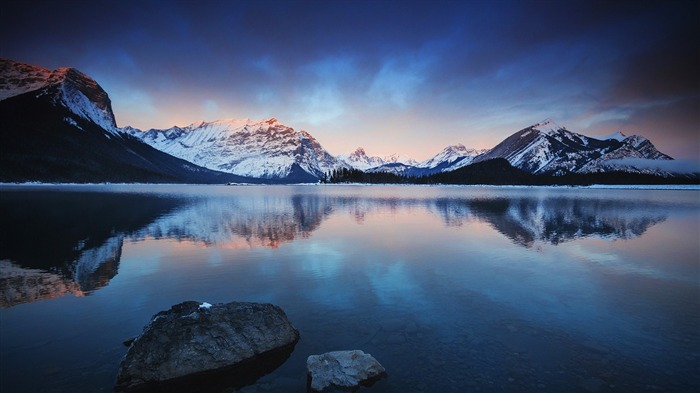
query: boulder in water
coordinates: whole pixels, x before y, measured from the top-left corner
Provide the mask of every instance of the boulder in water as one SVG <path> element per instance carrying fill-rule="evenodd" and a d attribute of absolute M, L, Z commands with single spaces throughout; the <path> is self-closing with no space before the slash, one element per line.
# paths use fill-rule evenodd
<path fill-rule="evenodd" d="M 226 383 L 241 386 L 253 382 L 259 377 L 281 365 L 289 356 L 299 338 L 299 333 L 290 322 L 282 309 L 271 304 L 236 302 L 212 305 L 193 301 L 187 301 L 174 306 L 169 310 L 157 313 L 141 334 L 133 341 L 119 367 L 115 390 L 129 391 L 145 389 L 178 390 L 188 385 L 188 381 L 195 381 L 192 385 L 197 386 L 214 381 L 222 375 L 226 375 Z"/>

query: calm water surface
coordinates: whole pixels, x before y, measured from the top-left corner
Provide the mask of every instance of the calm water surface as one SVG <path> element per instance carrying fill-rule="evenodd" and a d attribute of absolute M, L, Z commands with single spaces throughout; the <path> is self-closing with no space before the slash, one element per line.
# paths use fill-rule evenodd
<path fill-rule="evenodd" d="M 513 188 L 310 186 L 7 186 L 0 188 L 0 392 L 111 392 L 119 363 L 126 350 L 121 341 L 139 334 L 152 315 L 186 299 L 216 303 L 242 300 L 280 304 L 302 335 L 291 357 L 280 367 L 241 392 L 306 392 L 305 360 L 309 355 L 340 349 L 361 349 L 374 355 L 390 374 L 366 392 L 569 391 L 699 391 L 700 380 L 700 191 Z"/>

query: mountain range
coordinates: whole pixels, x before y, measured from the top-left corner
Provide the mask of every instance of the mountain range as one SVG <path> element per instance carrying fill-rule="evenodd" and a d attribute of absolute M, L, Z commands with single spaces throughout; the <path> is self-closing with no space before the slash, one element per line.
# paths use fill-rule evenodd
<path fill-rule="evenodd" d="M 118 128 L 109 96 L 95 80 L 73 68 L 48 69 L 0 58 L 0 130 L 3 142 L 0 148 L 0 181 L 105 182 L 179 182 L 202 183 L 247 182 L 315 182 L 335 170 L 353 168 L 368 172 L 386 172 L 415 177 L 451 172 L 469 165 L 498 158 L 506 160 L 512 166 L 533 174 L 558 175 L 621 171 L 669 176 L 670 172 L 636 165 L 634 160 L 673 160 L 670 156 L 658 151 L 648 139 L 637 135 L 627 136 L 619 132 L 601 140 L 570 131 L 548 119 L 513 134 L 491 149 L 485 150 L 470 149 L 460 144 L 449 146 L 428 160 L 421 162 L 397 155 L 384 157 L 368 156 L 362 146 L 349 154 L 333 156 L 310 133 L 284 125 L 274 118 L 260 120 L 230 119 L 196 123 L 183 127 L 141 130 L 129 126 Z"/>
<path fill-rule="evenodd" d="M 173 182 L 214 183 L 256 181 L 228 173 L 212 171 L 155 149 L 117 127 L 109 96 L 94 79 L 72 68 L 60 68 L 54 71 L 8 60 L 0 59 L 0 138 L 0 181 L 11 182 L 39 181 L 46 182 Z"/>
<path fill-rule="evenodd" d="M 255 121 L 248 119 L 231 119 L 193 124 L 182 128 L 174 127 L 163 130 L 152 129 L 145 132 L 129 127 L 122 131 L 137 138 L 161 151 L 209 169 L 260 179 L 286 179 L 296 181 L 315 182 L 327 172 L 347 165 L 327 152 L 315 138 L 305 131 L 297 131 L 280 123 L 274 118 Z"/>

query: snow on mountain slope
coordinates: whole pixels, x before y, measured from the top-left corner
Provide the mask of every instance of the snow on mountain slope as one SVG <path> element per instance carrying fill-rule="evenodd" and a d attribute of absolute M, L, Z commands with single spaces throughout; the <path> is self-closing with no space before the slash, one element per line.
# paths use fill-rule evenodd
<path fill-rule="evenodd" d="M 385 164 L 402 164 L 410 166 L 415 166 L 419 162 L 409 156 L 401 154 L 394 153 L 383 157 Z"/>
<path fill-rule="evenodd" d="M 619 141 L 621 145 L 615 149 L 611 149 L 598 157 L 592 159 L 583 165 L 578 171 L 579 173 L 602 172 L 613 170 L 640 173 L 662 175 L 666 176 L 672 174 L 667 171 L 651 167 L 633 165 L 634 160 L 631 160 L 629 165 L 620 165 L 621 160 L 633 159 L 652 160 L 673 160 L 671 157 L 658 151 L 650 141 L 642 136 L 632 135 L 621 140 L 614 138 L 609 140 L 614 140 Z"/>
<path fill-rule="evenodd" d="M 114 134 L 117 130 L 115 118 L 111 108 L 111 102 L 107 94 L 95 80 L 75 69 L 67 67 L 59 68 L 53 71 L 40 67 L 0 58 L 0 101 L 19 95 L 35 91 L 37 96 L 47 95 L 51 96 L 54 104 L 66 107 L 74 114 L 84 119 L 92 121 L 107 131 Z M 66 117 L 65 122 L 72 124 L 76 121 Z"/>
<path fill-rule="evenodd" d="M 295 168 L 299 168 L 306 173 L 309 180 L 321 177 L 324 173 L 348 165 L 339 161 L 325 150 L 315 138 L 305 131 L 297 131 L 280 123 L 274 118 L 264 120 L 230 119 L 207 122 L 162 130 L 152 129 L 145 132 L 129 127 L 121 130 L 141 139 L 146 143 L 162 151 L 206 168 L 243 176 L 270 179 L 280 179 L 298 175 Z"/>
<path fill-rule="evenodd" d="M 440 152 L 431 158 L 422 162 L 416 162 L 415 160 L 393 161 L 385 162 L 381 165 L 368 168 L 367 171 L 372 172 L 387 172 L 401 175 L 412 176 L 423 176 L 441 172 L 445 172 L 455 170 L 470 164 L 475 157 L 485 152 L 485 150 L 468 149 L 462 144 L 448 146 Z"/>
<path fill-rule="evenodd" d="M 366 172 L 373 173 L 385 172 L 386 173 L 392 173 L 397 175 L 401 175 L 412 176 L 413 172 L 416 168 L 411 165 L 407 165 L 400 162 L 390 162 L 392 163 L 387 163 L 380 166 L 368 169 Z"/>
<path fill-rule="evenodd" d="M 413 160 L 400 162 L 389 162 L 368 169 L 369 172 L 386 172 L 408 176 L 423 176 L 441 172 L 445 172 L 455 170 L 470 164 L 475 157 L 484 152 L 483 150 L 470 149 L 461 144 L 449 146 L 431 158 L 420 163 Z"/>
<path fill-rule="evenodd" d="M 672 159 L 660 152 L 645 138 L 635 135 L 627 137 L 620 133 L 613 134 L 608 139 L 602 140 L 585 136 L 568 130 L 548 119 L 542 122 L 519 131 L 510 136 L 489 151 L 475 158 L 473 162 L 479 162 L 494 158 L 505 158 L 514 166 L 535 174 L 546 173 L 559 175 L 570 172 L 577 173 L 598 172 L 612 169 L 604 162 L 608 160 L 631 157 L 638 158 L 661 159 Z M 630 167 L 623 170 L 636 171 Z"/>
<path fill-rule="evenodd" d="M 599 138 L 601 140 L 616 140 L 620 142 L 622 142 L 627 136 L 620 131 L 616 131 L 615 133 Z"/>
<path fill-rule="evenodd" d="M 380 166 L 386 163 L 386 161 L 380 157 L 376 156 L 368 156 L 365 151 L 363 147 L 358 147 L 356 150 L 349 154 L 345 154 L 337 156 L 337 159 L 342 160 L 350 166 L 357 169 L 364 171 L 375 167 Z"/>
<path fill-rule="evenodd" d="M 487 151 L 467 148 L 462 144 L 458 144 L 449 146 L 448 146 L 433 157 L 414 166 L 421 168 L 429 168 L 431 169 L 443 166 L 442 171 L 451 171 L 470 164 L 475 157 Z"/>
<path fill-rule="evenodd" d="M 543 120 L 543 121 L 532 126 L 533 129 L 542 132 L 546 134 L 551 134 L 555 133 L 561 129 L 563 128 L 556 124 L 553 120 L 548 118 L 548 119 Z"/>
<path fill-rule="evenodd" d="M 369 170 L 369 169 L 381 167 L 385 165 L 391 164 L 392 168 L 396 168 L 398 166 L 392 164 L 400 164 L 406 167 L 415 166 L 418 162 L 412 158 L 404 155 L 396 154 L 387 155 L 383 157 L 375 156 L 368 156 L 363 147 L 358 147 L 356 150 L 349 154 L 345 154 L 337 156 L 338 159 L 346 163 L 353 168 L 365 171 Z"/>

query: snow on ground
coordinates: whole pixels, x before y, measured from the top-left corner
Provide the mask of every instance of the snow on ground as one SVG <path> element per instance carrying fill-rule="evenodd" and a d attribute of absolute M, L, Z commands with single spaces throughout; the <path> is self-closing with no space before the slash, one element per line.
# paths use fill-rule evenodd
<path fill-rule="evenodd" d="M 67 186 L 74 187 L 125 186 L 146 187 L 200 186 L 205 187 L 228 186 L 258 186 L 283 187 L 288 186 L 292 187 L 303 186 L 335 187 L 340 186 L 380 186 L 403 187 L 453 187 L 476 188 L 486 187 L 493 188 L 575 188 L 608 189 L 677 190 L 695 190 L 700 191 L 700 185 L 686 184 L 652 185 L 609 185 L 565 186 L 553 185 L 549 186 L 535 185 L 490 185 L 486 184 L 476 185 L 427 184 L 390 184 L 346 183 L 323 184 L 315 183 L 273 184 L 242 183 L 226 184 L 184 184 L 174 183 L 170 184 L 132 183 L 56 183 L 26 182 L 24 183 L 0 183 L 0 187 L 10 188 L 15 187 L 63 187 Z"/>

